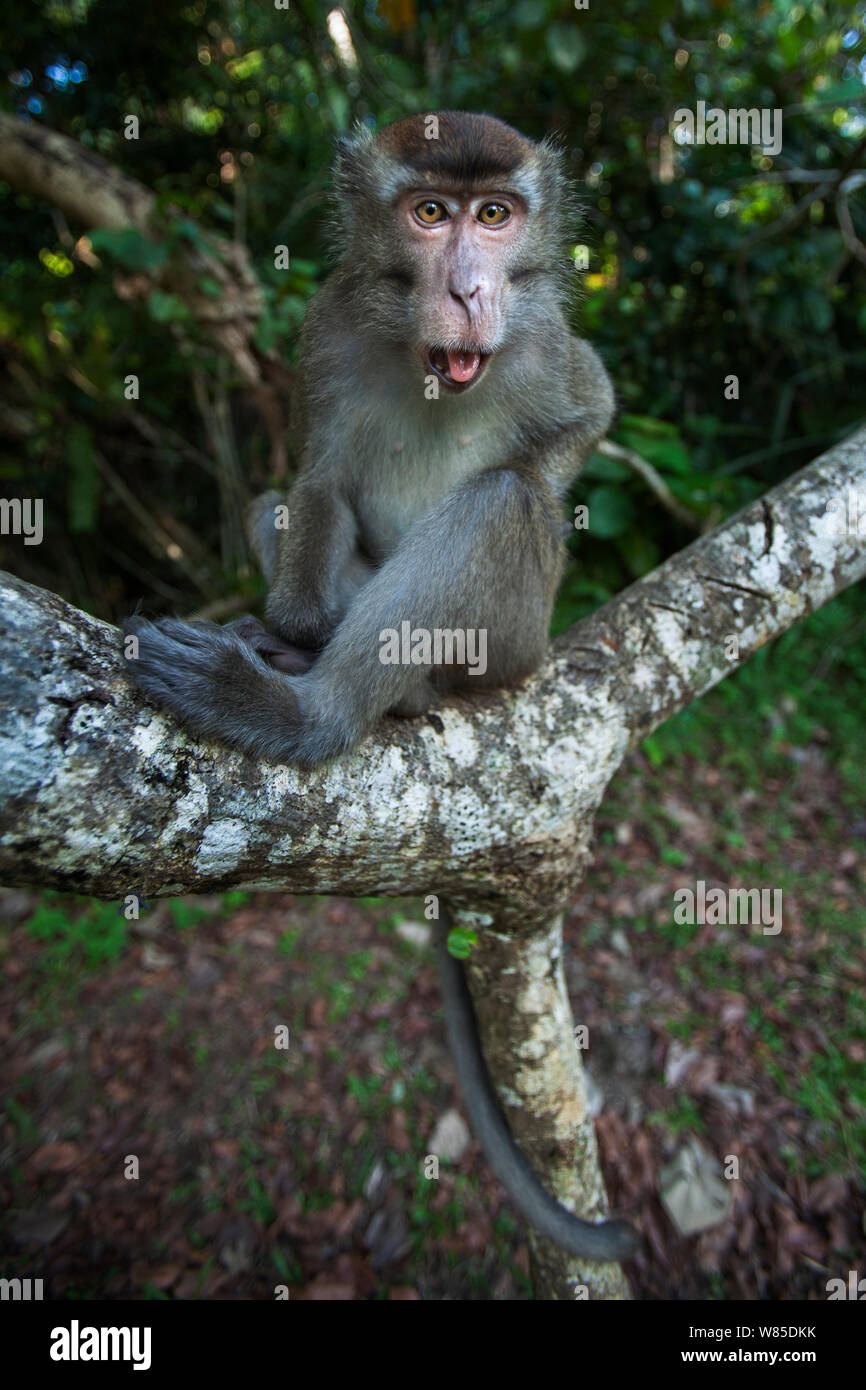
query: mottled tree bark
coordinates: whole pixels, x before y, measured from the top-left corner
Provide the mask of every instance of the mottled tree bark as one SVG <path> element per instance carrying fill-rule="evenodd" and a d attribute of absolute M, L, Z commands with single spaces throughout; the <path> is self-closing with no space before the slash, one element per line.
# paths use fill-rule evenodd
<path fill-rule="evenodd" d="M 351 894 L 439 894 L 455 908 L 488 915 L 469 971 L 489 1065 L 515 1131 L 542 1180 L 578 1211 L 595 1215 L 605 1206 L 562 976 L 559 913 L 573 895 L 587 866 L 593 819 L 607 784 L 630 748 L 774 637 L 866 573 L 866 428 L 627 590 L 554 643 L 544 667 L 519 689 L 446 704 L 438 713 L 412 721 L 386 720 L 354 753 L 315 773 L 254 762 L 235 752 L 186 737 L 170 719 L 143 705 L 125 679 L 117 630 L 12 577 L 0 577 L 0 874 L 9 885 L 41 884 L 107 898 L 256 887 Z M 596 1297 L 625 1296 L 626 1287 L 616 1266 L 581 1266 L 557 1249 L 534 1250 L 540 1294 L 570 1298 L 580 1282 Z"/>
<path fill-rule="evenodd" d="M 512 1132 L 534 1170 L 561 1202 L 590 1221 L 608 1215 L 607 1199 L 599 1166 L 594 1122 L 588 1112 L 585 1075 L 577 1046 L 563 968 L 562 912 L 546 918 L 539 909 L 531 918 L 503 911 L 495 917 L 455 913 L 455 925 L 474 926 L 482 932 L 483 948 L 470 956 L 469 981 L 487 1063 Z M 536 1296 L 557 1299 L 587 1298 L 628 1299 L 628 1284 L 619 1264 L 581 1261 L 530 1230 L 533 1284 Z"/>

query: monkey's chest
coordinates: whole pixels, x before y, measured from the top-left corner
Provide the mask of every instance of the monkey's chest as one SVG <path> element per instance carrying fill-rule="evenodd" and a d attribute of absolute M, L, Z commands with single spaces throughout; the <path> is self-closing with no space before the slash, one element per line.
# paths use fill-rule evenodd
<path fill-rule="evenodd" d="M 396 430 L 364 464 L 364 475 L 356 492 L 356 510 L 363 548 L 370 557 L 380 562 L 393 552 L 410 529 L 425 518 L 451 492 L 501 456 L 501 442 L 497 448 L 493 432 L 449 432 L 437 439 L 412 437 Z"/>

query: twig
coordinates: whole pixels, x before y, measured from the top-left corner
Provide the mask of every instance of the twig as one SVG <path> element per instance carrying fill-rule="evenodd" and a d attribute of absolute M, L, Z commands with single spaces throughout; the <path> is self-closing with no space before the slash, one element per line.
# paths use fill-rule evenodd
<path fill-rule="evenodd" d="M 844 243 L 848 251 L 859 260 L 862 264 L 866 264 L 866 245 L 857 237 L 846 194 L 841 185 L 836 197 L 836 206 L 837 218 Z"/>
<path fill-rule="evenodd" d="M 199 591 L 207 595 L 210 586 L 177 542 L 148 511 L 104 457 L 97 452 L 95 456 L 98 470 L 121 503 L 138 524 L 145 542 L 153 555 L 161 560 L 168 558 L 179 568 Z"/>
<path fill-rule="evenodd" d="M 630 468 L 643 480 L 666 510 L 683 524 L 692 529 L 700 531 L 703 525 L 703 518 L 677 499 L 655 468 L 633 450 L 605 438 L 596 446 L 596 450 L 603 455 L 623 463 Z"/>
<path fill-rule="evenodd" d="M 188 614 L 188 621 L 216 621 L 230 615 L 241 611 L 250 606 L 250 595 L 229 595 L 217 598 L 205 604 Z"/>

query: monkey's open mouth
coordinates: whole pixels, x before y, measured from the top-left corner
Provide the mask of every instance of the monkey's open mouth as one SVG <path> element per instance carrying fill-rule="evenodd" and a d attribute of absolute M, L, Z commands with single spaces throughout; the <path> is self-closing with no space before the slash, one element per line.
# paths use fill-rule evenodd
<path fill-rule="evenodd" d="M 437 348 L 431 348 L 426 350 L 426 361 L 428 367 L 449 390 L 456 391 L 465 390 L 479 379 L 490 357 L 490 353 L 483 353 L 476 350 L 449 350 Z"/>

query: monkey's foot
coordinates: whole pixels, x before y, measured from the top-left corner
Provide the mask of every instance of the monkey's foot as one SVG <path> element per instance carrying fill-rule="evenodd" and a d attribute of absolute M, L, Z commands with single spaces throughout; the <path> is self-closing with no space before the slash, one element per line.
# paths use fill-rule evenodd
<path fill-rule="evenodd" d="M 274 668 L 291 675 L 301 675 L 310 670 L 316 659 L 318 653 L 290 644 L 267 630 L 261 621 L 250 615 L 243 616 L 226 625 L 227 629 L 235 632 Z"/>
<path fill-rule="evenodd" d="M 299 737 L 304 723 L 293 681 L 273 668 L 234 627 L 223 627 L 207 622 L 183 622 L 170 618 L 154 623 L 135 615 L 123 624 L 126 637 L 134 636 L 138 643 L 137 655 L 127 656 L 127 667 L 131 680 L 153 703 L 172 712 L 192 733 L 227 741 L 253 755 L 280 761 L 301 761 L 304 753 Z"/>

